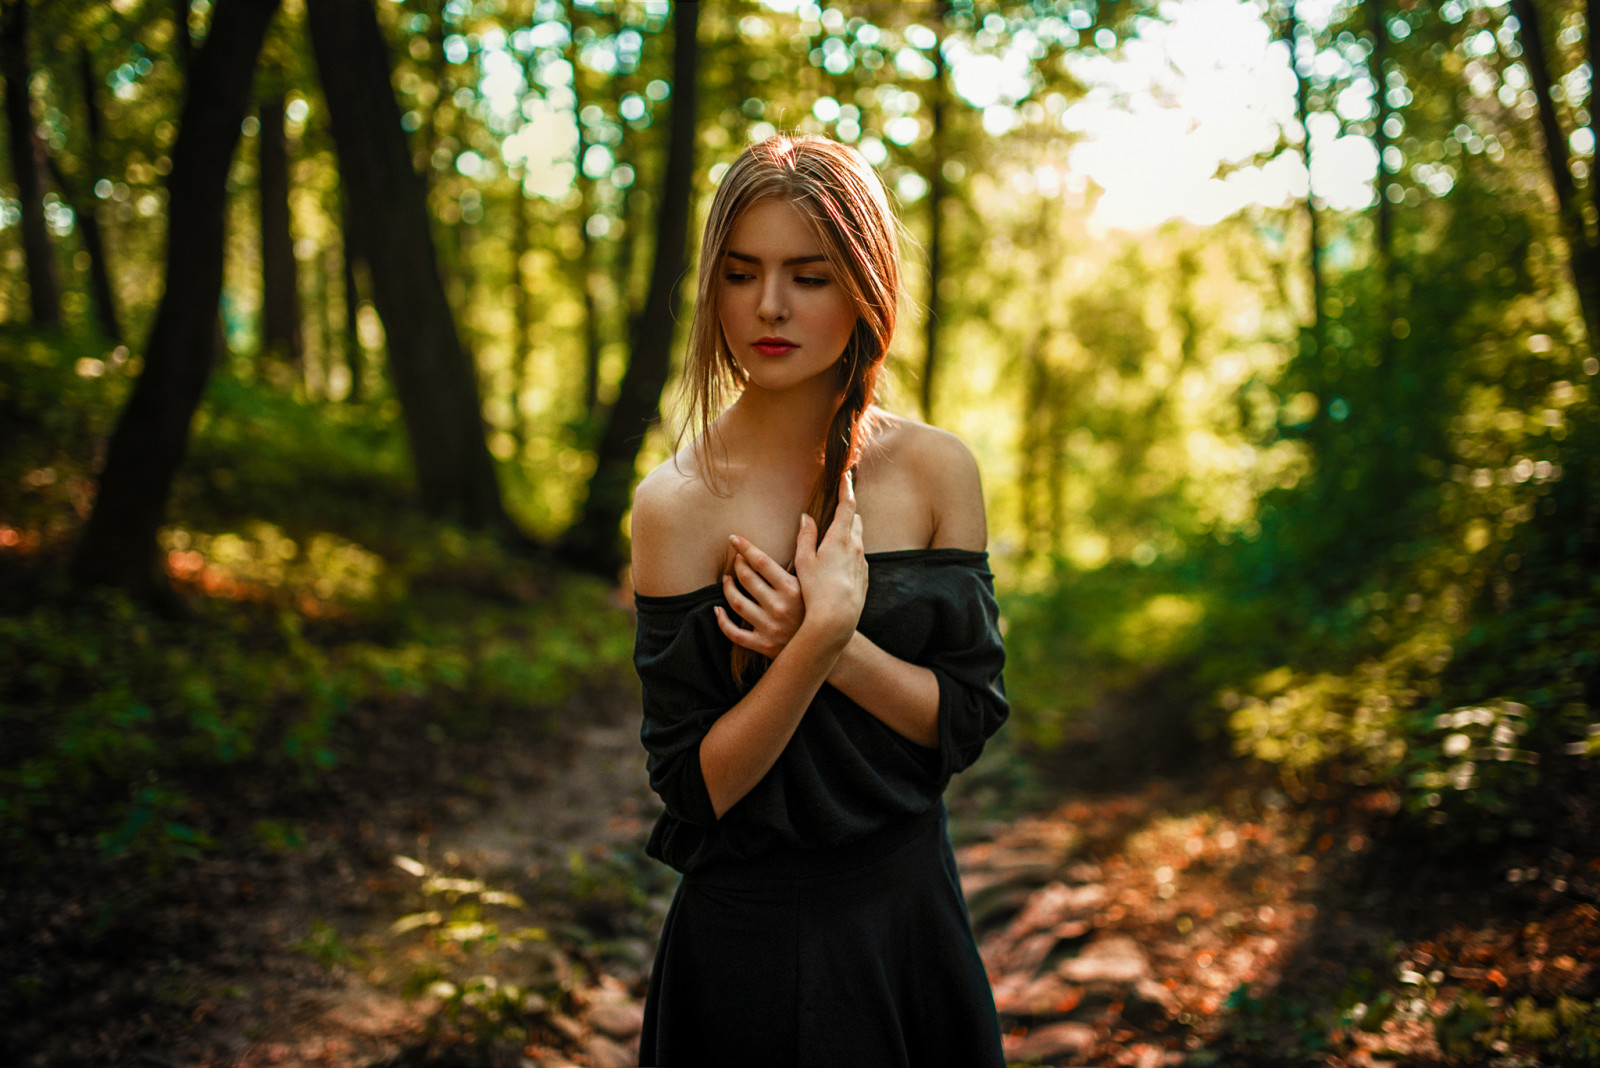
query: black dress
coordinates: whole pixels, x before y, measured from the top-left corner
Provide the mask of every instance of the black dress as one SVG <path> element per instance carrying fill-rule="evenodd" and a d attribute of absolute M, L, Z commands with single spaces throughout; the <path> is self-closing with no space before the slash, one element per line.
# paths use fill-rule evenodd
<path fill-rule="evenodd" d="M 720 1065 L 809 1068 L 857 1065 L 881 1068 L 999 1068 L 1004 1065 L 992 996 L 972 935 L 945 826 L 942 793 L 951 776 L 971 764 L 1008 713 L 1001 675 L 1004 657 L 986 553 L 933 549 L 868 554 L 869 581 L 859 631 L 889 653 L 932 670 L 939 685 L 939 746 L 933 750 L 906 740 L 833 688 L 824 684 L 772 770 L 718 821 L 700 770 L 698 746 L 713 722 L 742 696 L 729 671 L 730 644 L 717 627 L 712 607 L 725 604 L 719 585 L 672 597 L 639 597 L 635 664 L 643 685 L 643 739 L 652 786 L 667 806 L 649 839 L 648 852 L 683 873 L 658 947 L 646 1007 L 640 1063 L 678 1068 L 715 1068 Z"/>

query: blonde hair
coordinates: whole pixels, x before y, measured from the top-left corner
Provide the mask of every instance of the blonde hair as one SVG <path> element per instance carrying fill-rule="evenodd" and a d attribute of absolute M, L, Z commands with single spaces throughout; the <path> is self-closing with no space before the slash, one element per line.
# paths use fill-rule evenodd
<path fill-rule="evenodd" d="M 713 423 L 735 394 L 744 376 L 724 337 L 717 314 L 717 292 L 732 231 L 745 212 L 758 203 L 776 199 L 795 205 L 806 215 L 857 312 L 856 325 L 838 363 L 840 403 L 820 443 L 820 469 L 805 506 L 822 537 L 836 513 L 841 477 L 858 463 L 871 431 L 870 410 L 877 396 L 884 363 L 894 333 L 902 291 L 897 222 L 882 182 L 858 151 L 823 137 L 779 135 L 747 147 L 724 175 L 711 205 L 700 249 L 696 304 L 680 388 L 687 416 L 678 438 L 693 432 L 696 470 L 715 491 L 719 485 L 714 454 L 720 449 Z M 735 644 L 730 664 L 734 679 L 742 684 L 749 665 L 765 659 Z"/>
<path fill-rule="evenodd" d="M 748 209 L 762 201 L 781 200 L 794 204 L 809 218 L 829 260 L 856 309 L 858 320 L 839 362 L 841 403 L 820 445 L 822 466 L 805 508 L 824 534 L 837 508 L 839 479 L 858 462 L 870 428 L 866 416 L 876 397 L 886 355 L 894 333 L 901 293 L 898 227 L 884 187 L 870 165 L 853 148 L 822 137 L 779 135 L 748 147 L 725 173 L 713 200 L 701 244 L 696 302 L 681 385 L 687 417 L 678 439 L 693 432 L 696 466 L 708 483 L 716 487 L 713 422 L 735 394 L 743 375 L 723 336 L 716 310 L 722 263 L 735 225 Z"/>

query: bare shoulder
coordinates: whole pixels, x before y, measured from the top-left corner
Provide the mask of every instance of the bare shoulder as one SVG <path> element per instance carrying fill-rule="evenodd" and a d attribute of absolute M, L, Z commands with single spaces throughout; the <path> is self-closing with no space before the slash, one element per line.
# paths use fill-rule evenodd
<path fill-rule="evenodd" d="M 707 559 L 704 517 L 707 508 L 714 505 L 713 493 L 696 471 L 691 449 L 659 465 L 641 480 L 634 493 L 631 517 L 632 579 L 636 592 L 649 596 L 666 596 L 696 590 L 706 583 Z M 714 570 L 720 561 L 712 559 L 710 565 Z"/>
<path fill-rule="evenodd" d="M 902 417 L 884 414 L 880 416 L 877 444 L 886 460 L 910 474 L 933 514 L 933 535 L 930 547 L 984 550 L 988 540 L 980 471 L 972 452 L 959 437 L 941 428 Z"/>

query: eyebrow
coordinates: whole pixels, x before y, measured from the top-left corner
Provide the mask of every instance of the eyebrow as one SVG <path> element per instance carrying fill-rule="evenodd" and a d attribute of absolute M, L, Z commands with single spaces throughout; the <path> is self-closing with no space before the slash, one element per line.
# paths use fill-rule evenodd
<path fill-rule="evenodd" d="M 817 262 L 826 262 L 826 255 L 820 254 L 815 254 L 788 258 L 782 261 L 782 266 L 792 266 Z M 758 264 L 762 261 L 758 257 L 729 249 L 725 254 L 727 257 L 745 262 Z"/>

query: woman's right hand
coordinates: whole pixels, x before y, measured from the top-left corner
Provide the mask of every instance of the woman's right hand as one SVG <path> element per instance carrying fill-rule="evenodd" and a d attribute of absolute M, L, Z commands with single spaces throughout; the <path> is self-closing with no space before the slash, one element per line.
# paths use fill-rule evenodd
<path fill-rule="evenodd" d="M 800 630 L 817 632 L 819 637 L 842 649 L 854 633 L 864 604 L 868 571 L 863 545 L 863 528 L 854 493 L 852 476 L 847 471 L 841 479 L 838 503 L 832 523 L 819 545 L 816 525 L 809 515 L 803 515 L 796 545 L 795 570 L 804 600 L 804 618 Z"/>

